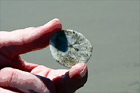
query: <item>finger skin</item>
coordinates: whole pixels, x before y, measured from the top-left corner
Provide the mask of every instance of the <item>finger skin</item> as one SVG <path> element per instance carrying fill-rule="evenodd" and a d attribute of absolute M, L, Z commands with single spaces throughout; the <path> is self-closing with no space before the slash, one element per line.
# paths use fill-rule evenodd
<path fill-rule="evenodd" d="M 19 69 L 15 69 L 7 67 L 8 68 L 4 68 L 0 70 L 0 87 L 2 87 L 6 88 L 20 91 L 26 93 L 30 93 L 31 91 L 35 93 L 54 93 L 55 88 L 54 87 L 53 83 L 48 79 L 44 77 L 43 79 L 43 77 L 39 77 L 30 73 L 18 70 Z"/>
<path fill-rule="evenodd" d="M 75 65 L 75 67 L 72 67 L 69 72 L 65 73 L 62 77 L 58 77 L 53 79 L 54 85 L 55 83 L 57 93 L 74 93 L 75 91 L 83 86 L 84 86 L 85 82 L 86 83 L 88 75 L 87 67 L 86 64 L 82 63 Z"/>
<path fill-rule="evenodd" d="M 78 63 L 69 70 L 67 69 L 58 69 L 56 70 L 48 68 L 43 66 L 39 66 L 33 69 L 31 72 L 32 73 L 47 77 L 48 78 L 53 81 L 54 85 L 55 83 L 56 93 L 72 93 L 74 92 L 85 84 L 87 80 L 88 74 L 88 69 L 85 63 Z"/>
<path fill-rule="evenodd" d="M 34 28 L 29 28 L 17 30 L 10 32 L 0 32 L 0 53 L 4 55 L 8 58 L 12 58 L 20 54 L 21 54 L 35 50 L 41 49 L 45 47 L 49 44 L 50 37 L 56 32 L 61 31 L 62 27 L 62 26 L 58 19 L 54 19 L 52 20 L 46 24 L 42 26 Z"/>
<path fill-rule="evenodd" d="M 38 65 L 30 64 L 21 59 L 19 55 L 24 53 L 36 50 L 41 49 L 47 46 L 48 46 L 51 35 L 52 35 L 56 32 L 61 31 L 62 27 L 62 25 L 58 19 L 54 19 L 52 20 L 46 24 L 42 26 L 38 27 L 33 27 L 17 30 L 10 32 L 0 31 L 0 68 L 7 67 L 11 67 L 20 69 L 26 71 L 32 71 L 30 70 L 34 68 Z"/>

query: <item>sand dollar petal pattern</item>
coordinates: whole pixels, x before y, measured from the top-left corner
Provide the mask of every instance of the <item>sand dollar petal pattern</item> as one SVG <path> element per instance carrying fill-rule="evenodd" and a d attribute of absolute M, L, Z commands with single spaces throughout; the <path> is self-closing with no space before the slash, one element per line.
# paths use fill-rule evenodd
<path fill-rule="evenodd" d="M 85 38 L 82 34 L 76 31 L 69 29 L 65 30 L 63 30 L 54 34 L 51 38 L 50 41 L 50 50 L 52 55 L 54 59 L 62 65 L 68 67 L 70 67 L 76 64 L 77 63 L 82 62 L 87 63 L 90 58 L 92 53 L 93 47 L 89 41 L 89 40 Z"/>

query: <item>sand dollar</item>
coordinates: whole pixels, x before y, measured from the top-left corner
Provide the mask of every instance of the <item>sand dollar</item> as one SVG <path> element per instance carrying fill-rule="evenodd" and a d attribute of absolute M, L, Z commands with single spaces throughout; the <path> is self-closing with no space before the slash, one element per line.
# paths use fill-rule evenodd
<path fill-rule="evenodd" d="M 68 67 L 70 67 L 76 64 L 77 63 L 82 62 L 86 63 L 89 59 L 91 56 L 93 47 L 92 46 L 88 39 L 85 38 L 82 34 L 78 32 L 73 30 L 67 29 L 68 30 L 63 30 L 54 34 L 51 38 L 50 41 L 50 47 L 51 53 L 54 59 L 62 65 Z"/>

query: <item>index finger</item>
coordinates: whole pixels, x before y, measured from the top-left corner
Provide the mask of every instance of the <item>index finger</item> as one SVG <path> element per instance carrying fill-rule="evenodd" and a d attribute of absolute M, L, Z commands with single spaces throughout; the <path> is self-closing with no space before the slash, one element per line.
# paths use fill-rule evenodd
<path fill-rule="evenodd" d="M 53 20 L 49 22 L 43 26 L 38 27 L 34 28 L 29 28 L 17 30 L 10 32 L 0 32 L 0 51 L 4 53 L 9 53 L 5 55 L 11 55 L 11 57 L 14 57 L 20 54 L 21 54 L 35 50 L 40 49 L 46 47 L 49 43 L 49 42 L 51 35 L 52 35 L 56 32 L 61 31 L 62 27 L 62 26 L 59 20 L 57 19 L 53 19 Z M 7 51 L 9 52 L 6 52 Z"/>

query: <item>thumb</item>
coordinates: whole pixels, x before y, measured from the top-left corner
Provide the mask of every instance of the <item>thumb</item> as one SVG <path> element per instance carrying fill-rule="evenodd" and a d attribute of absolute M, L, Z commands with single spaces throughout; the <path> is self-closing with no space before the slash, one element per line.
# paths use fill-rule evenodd
<path fill-rule="evenodd" d="M 34 50 L 39 49 L 46 47 L 49 43 L 49 42 L 51 35 L 52 35 L 56 32 L 61 31 L 62 27 L 62 26 L 58 19 L 54 19 L 52 20 L 46 24 L 42 26 L 38 27 L 32 27 L 24 29 L 17 30 L 10 32 L 0 32 L 0 51 L 4 53 L 9 53 L 7 54 L 12 56 L 13 56 L 13 57 L 23 53 L 29 52 Z"/>
<path fill-rule="evenodd" d="M 88 68 L 86 64 L 84 63 L 79 63 L 75 65 L 69 70 L 70 71 L 64 74 L 64 75 L 53 79 L 54 85 L 55 83 L 57 93 L 73 93 L 78 89 L 83 86 L 84 86 L 85 82 L 86 83 L 88 75 Z"/>

